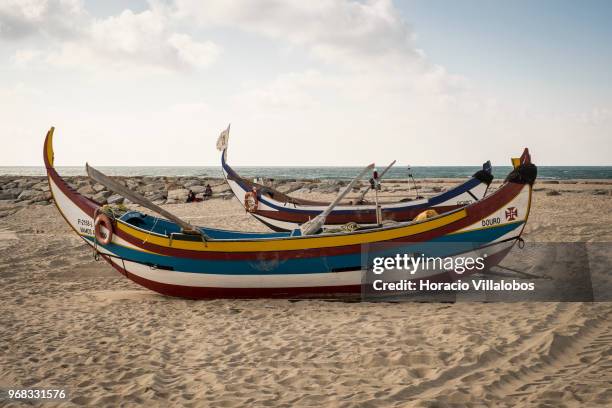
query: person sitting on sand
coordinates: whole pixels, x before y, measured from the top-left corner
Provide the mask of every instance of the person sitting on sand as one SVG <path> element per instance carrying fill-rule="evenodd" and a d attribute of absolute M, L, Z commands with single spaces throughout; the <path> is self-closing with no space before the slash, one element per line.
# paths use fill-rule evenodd
<path fill-rule="evenodd" d="M 203 196 L 205 198 L 213 197 L 212 196 L 213 192 L 211 187 L 210 184 L 208 184 L 205 186 L 205 190 Z"/>
<path fill-rule="evenodd" d="M 196 198 L 195 195 L 195 193 L 191 190 L 189 190 L 189 191 L 186 202 L 189 203 L 194 202 Z"/>

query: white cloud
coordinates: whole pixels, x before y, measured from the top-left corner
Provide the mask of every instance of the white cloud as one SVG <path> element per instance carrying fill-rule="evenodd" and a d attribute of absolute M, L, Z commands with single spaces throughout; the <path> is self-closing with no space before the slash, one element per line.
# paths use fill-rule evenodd
<path fill-rule="evenodd" d="M 37 34 L 44 34 L 54 36 L 67 36 L 77 30 L 79 22 L 86 16 L 80 0 L 3 0 L 0 4 L 0 38 L 18 39 Z"/>
<path fill-rule="evenodd" d="M 245 0 L 211 0 L 204 2 L 196 0 L 175 0 L 174 13 L 177 17 L 194 18 L 201 24 L 206 25 L 229 26 L 275 38 L 287 40 L 294 44 L 306 46 L 317 56 L 337 62 L 346 58 L 387 56 L 398 53 L 418 57 L 409 27 L 402 19 L 390 0 L 373 0 L 362 2 L 339 0 L 306 1 L 298 0 L 265 0 L 256 2 Z"/>
<path fill-rule="evenodd" d="M 238 109 L 243 109 L 247 112 L 258 114 L 266 111 L 273 114 L 281 111 L 310 109 L 319 106 L 320 102 L 313 93 L 315 91 L 319 92 L 324 87 L 329 84 L 325 77 L 318 72 L 313 70 L 309 70 L 301 73 L 293 73 L 281 75 L 269 83 L 258 86 L 251 86 L 242 92 L 234 96 L 234 101 Z"/>
<path fill-rule="evenodd" d="M 205 103 L 201 102 L 192 102 L 190 103 L 181 103 L 173 105 L 169 107 L 168 112 L 173 115 L 185 115 L 181 119 L 185 120 L 185 117 L 199 117 L 208 116 L 212 113 L 209 105 Z"/>
<path fill-rule="evenodd" d="M 592 126 L 596 126 L 609 125 L 612 121 L 612 108 L 598 107 L 585 112 L 582 112 L 575 116 L 580 123 Z"/>
<path fill-rule="evenodd" d="M 43 52 L 39 50 L 31 49 L 22 49 L 24 50 L 19 50 L 11 57 L 11 61 L 15 66 L 19 67 L 23 67 L 27 66 L 34 61 L 41 58 Z"/>
<path fill-rule="evenodd" d="M 130 10 L 125 10 L 118 15 L 102 19 L 88 17 L 81 20 L 78 31 L 75 30 L 71 36 L 52 37 L 45 49 L 22 49 L 17 51 L 12 59 L 15 64 L 23 66 L 36 61 L 41 61 L 55 65 L 92 69 L 123 69 L 130 66 L 145 67 L 161 70 L 178 70 L 202 68 L 214 63 L 220 52 L 220 47 L 211 41 L 197 41 L 188 34 L 178 31 L 173 22 L 161 7 L 153 7 L 140 13 L 135 13 Z M 44 15 L 39 18 L 40 12 L 36 12 L 30 20 L 47 19 Z M 64 18 L 69 18 L 69 12 L 65 11 Z"/>
<path fill-rule="evenodd" d="M 287 43 L 293 47 L 305 49 L 323 65 L 323 71 L 334 72 L 339 86 L 365 97 L 371 97 L 382 92 L 410 94 L 433 95 L 441 102 L 449 103 L 470 86 L 463 77 L 449 74 L 443 67 L 431 63 L 422 51 L 416 47 L 411 27 L 405 22 L 391 0 L 372 0 L 364 1 L 332 0 L 309 1 L 297 0 L 264 0 L 255 2 L 247 0 L 176 0 L 167 9 L 169 14 L 179 21 L 195 21 L 203 27 L 217 27 L 237 29 Z M 279 85 L 271 84 L 270 93 Z M 266 93 L 262 89 L 253 92 Z"/>
<path fill-rule="evenodd" d="M 196 41 L 190 36 L 186 34 L 173 33 L 167 40 L 167 45 L 176 52 L 178 59 L 188 66 L 199 67 L 205 67 L 211 64 L 218 56 L 220 52 L 220 47 L 210 41 L 200 42 Z"/>
<path fill-rule="evenodd" d="M 26 84 L 22 82 L 18 82 L 6 88 L 0 88 L 0 100 L 12 101 L 12 104 L 8 104 L 5 106 L 13 106 L 19 104 L 27 105 L 31 103 L 34 98 L 40 98 L 45 93 L 39 89 L 31 87 Z"/>

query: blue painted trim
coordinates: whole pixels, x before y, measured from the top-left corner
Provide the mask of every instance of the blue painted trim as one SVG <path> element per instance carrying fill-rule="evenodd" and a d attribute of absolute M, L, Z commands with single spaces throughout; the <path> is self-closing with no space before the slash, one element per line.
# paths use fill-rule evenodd
<path fill-rule="evenodd" d="M 361 251 L 352 254 L 327 256 L 314 258 L 294 258 L 283 260 L 231 260 L 231 253 L 227 254 L 227 260 L 196 259 L 166 256 L 137 250 L 113 244 L 109 244 L 103 247 L 121 258 L 139 263 L 169 267 L 178 272 L 205 273 L 236 275 L 264 275 L 287 274 L 322 273 L 331 272 L 361 265 L 362 255 Z M 506 234 L 521 227 L 523 222 L 480 230 L 443 236 L 424 243 L 405 243 L 411 247 L 427 245 L 432 251 L 431 243 L 453 243 L 458 246 L 450 246 L 456 249 L 455 253 L 466 245 L 472 249 L 486 245 Z M 449 251 L 448 246 L 441 244 L 439 251 Z M 384 246 L 385 242 L 372 244 Z M 86 237 L 89 241 L 93 243 L 93 238 Z M 435 256 L 444 256 L 439 254 Z"/>

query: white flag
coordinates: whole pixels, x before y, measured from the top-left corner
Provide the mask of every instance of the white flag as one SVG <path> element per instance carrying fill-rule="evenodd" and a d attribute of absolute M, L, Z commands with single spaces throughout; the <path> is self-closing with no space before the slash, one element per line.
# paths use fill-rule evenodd
<path fill-rule="evenodd" d="M 222 151 L 226 149 L 228 145 L 229 133 L 230 129 L 230 125 L 228 125 L 227 129 L 221 132 L 221 133 L 218 138 L 216 146 L 219 151 Z"/>

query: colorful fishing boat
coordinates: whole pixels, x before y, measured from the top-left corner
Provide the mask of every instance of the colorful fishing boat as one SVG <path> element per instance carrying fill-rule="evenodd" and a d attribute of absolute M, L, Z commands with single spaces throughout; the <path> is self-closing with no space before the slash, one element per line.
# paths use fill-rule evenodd
<path fill-rule="evenodd" d="M 411 222 L 351 232 L 301 236 L 299 232 L 251 233 L 199 227 L 133 211 L 117 214 L 107 211 L 98 203 L 76 192 L 60 176 L 54 167 L 53 131 L 52 127 L 46 137 L 43 153 L 50 189 L 57 207 L 68 224 L 98 255 L 126 277 L 145 287 L 166 295 L 189 298 L 319 297 L 325 296 L 360 295 L 362 286 L 362 248 L 382 243 L 443 243 L 453 242 L 478 243 L 472 251 L 487 251 L 487 262 L 494 265 L 505 256 L 520 238 L 529 214 L 533 182 L 537 171 L 526 149 L 503 185 L 492 194 L 468 206 L 419 222 Z M 450 281 L 457 278 L 454 271 L 446 271 L 429 277 L 438 281 Z"/>
<path fill-rule="evenodd" d="M 433 209 L 439 214 L 453 210 L 478 201 L 484 197 L 493 178 L 491 164 L 487 161 L 482 168 L 466 181 L 445 192 L 427 198 L 419 197 L 413 200 L 388 203 L 380 203 L 380 218 L 377 218 L 377 206 L 373 203 L 363 203 L 362 200 L 346 201 L 337 206 L 326 219 L 325 228 L 334 229 L 347 225 L 374 226 L 380 222 L 403 222 L 412 220 L 425 210 Z M 271 187 L 256 183 L 239 175 L 227 162 L 227 130 L 222 133 L 218 146 L 221 151 L 221 163 L 224 176 L 234 195 L 251 215 L 274 231 L 291 231 L 320 214 L 330 203 L 297 198 L 287 195 Z"/>

